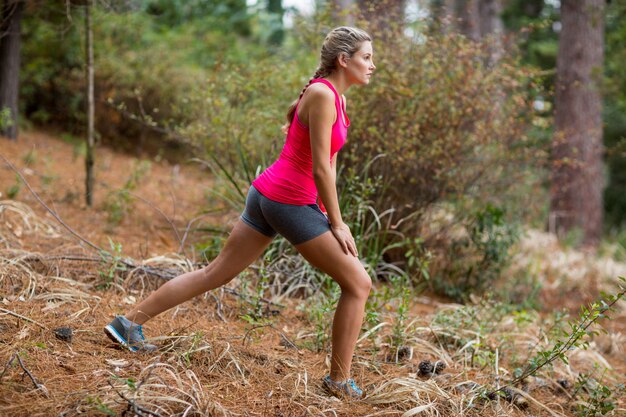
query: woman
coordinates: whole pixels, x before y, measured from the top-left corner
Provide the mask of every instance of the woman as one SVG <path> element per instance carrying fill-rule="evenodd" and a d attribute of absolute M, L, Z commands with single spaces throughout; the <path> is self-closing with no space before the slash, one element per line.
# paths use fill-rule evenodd
<path fill-rule="evenodd" d="M 350 27 L 337 27 L 327 35 L 322 46 L 320 64 L 314 76 L 289 109 L 286 142 L 278 160 L 253 181 L 247 196 L 245 209 L 218 256 L 203 269 L 183 274 L 166 283 L 122 317 L 118 316 L 105 327 L 106 334 L 114 341 L 132 350 L 155 350 L 156 346 L 147 344 L 142 333 L 142 325 L 151 318 L 193 297 L 226 284 L 260 256 L 278 232 L 288 239 L 311 264 L 331 276 L 342 288 L 333 322 L 331 366 L 330 375 L 323 377 L 323 385 L 335 396 L 362 397 L 363 393 L 350 377 L 352 357 L 364 315 L 364 309 L 371 287 L 371 280 L 358 258 L 355 242 L 349 228 L 342 220 L 336 187 L 336 168 L 337 152 L 345 142 L 349 120 L 345 111 L 345 97 L 341 94 L 354 84 L 368 84 L 374 69 L 372 44 L 370 36 L 362 30 Z M 326 216 L 316 203 L 319 196 L 326 211 Z"/>

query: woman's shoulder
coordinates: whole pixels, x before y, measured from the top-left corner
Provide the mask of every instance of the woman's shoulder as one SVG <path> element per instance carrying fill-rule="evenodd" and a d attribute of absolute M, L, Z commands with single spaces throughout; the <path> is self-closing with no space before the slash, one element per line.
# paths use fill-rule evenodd
<path fill-rule="evenodd" d="M 334 101 L 335 95 L 331 88 L 325 84 L 320 82 L 318 82 L 310 85 L 305 92 L 305 96 L 308 92 L 309 97 L 315 97 L 316 99 L 326 101 L 330 99 Z"/>

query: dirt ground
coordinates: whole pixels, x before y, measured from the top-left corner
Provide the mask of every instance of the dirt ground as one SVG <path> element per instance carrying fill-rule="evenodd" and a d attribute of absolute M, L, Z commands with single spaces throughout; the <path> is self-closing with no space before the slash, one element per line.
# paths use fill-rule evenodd
<path fill-rule="evenodd" d="M 408 314 L 414 326 L 424 329 L 424 339 L 416 340 L 411 355 L 399 364 L 387 361 L 386 344 L 366 339 L 357 346 L 353 372 L 357 382 L 368 390 L 367 400 L 342 402 L 326 394 L 320 383 L 329 366 L 329 353 L 310 350 L 300 343 L 311 338 L 313 326 L 307 319 L 307 300 L 286 298 L 278 305 L 269 305 L 275 312 L 271 322 L 250 323 L 240 317 L 250 304 L 240 296 L 243 277 L 237 278 L 229 288 L 214 291 L 169 311 L 151 321 L 144 332 L 159 345 L 159 352 L 140 355 L 118 349 L 103 335 L 102 326 L 163 282 L 158 279 L 130 275 L 123 284 L 104 290 L 95 287 L 103 268 L 94 251 L 59 227 L 60 234 L 8 220 L 0 226 L 0 259 L 0 291 L 0 333 L 0 416 L 148 415 L 330 416 L 434 415 L 453 416 L 573 416 L 571 392 L 539 378 L 530 381 L 537 386 L 530 396 L 511 402 L 499 398 L 490 402 L 468 402 L 470 383 L 484 384 L 507 370 L 470 368 L 446 352 L 430 324 L 434 313 L 456 306 L 427 294 L 415 299 Z M 122 245 L 124 255 L 138 261 L 163 256 L 162 264 L 174 265 L 185 257 L 177 254 L 189 220 L 199 217 L 182 246 L 189 257 L 192 246 L 206 241 L 211 228 L 228 230 L 239 214 L 227 207 L 207 214 L 207 208 L 216 206 L 210 191 L 215 180 L 207 169 L 192 163 L 176 165 L 146 157 L 151 166 L 135 187 L 132 207 L 118 225 L 108 220 L 112 210 L 105 205 L 110 191 L 120 190 L 141 164 L 136 157 L 98 148 L 95 169 L 96 185 L 93 208 L 87 207 L 83 199 L 84 161 L 74 144 L 38 131 L 24 132 L 16 143 L 1 139 L 1 154 L 17 167 L 44 202 L 84 239 L 109 251 L 109 239 Z M 626 374 L 622 334 L 626 334 L 626 321 L 623 314 L 606 326 L 616 337 L 599 358 L 613 367 L 613 379 Z M 23 184 L 13 199 L 30 207 L 36 217 L 58 224 Z M 15 173 L 2 162 L 0 168 L 0 201 L 6 200 L 11 187 L 18 186 Z M 418 365 L 424 359 L 436 361 L 446 357 L 447 368 L 441 375 L 419 376 Z M 546 303 L 566 305 L 573 295 L 547 293 Z M 66 326 L 73 330 L 72 340 L 61 340 L 54 330 Z M 53 258 L 71 254 L 88 258 L 82 261 Z"/>

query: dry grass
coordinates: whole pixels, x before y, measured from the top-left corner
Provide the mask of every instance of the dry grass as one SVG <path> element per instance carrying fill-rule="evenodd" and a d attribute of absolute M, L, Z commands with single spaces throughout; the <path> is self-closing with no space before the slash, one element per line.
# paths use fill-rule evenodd
<path fill-rule="evenodd" d="M 314 327 L 296 307 L 304 301 L 286 296 L 284 290 L 268 296 L 285 306 L 268 326 L 255 328 L 237 317 L 248 307 L 244 300 L 223 289 L 179 306 L 148 323 L 147 333 L 160 348 L 157 354 L 141 355 L 116 349 L 103 334 L 101 327 L 161 281 L 137 270 L 126 271 L 117 285 L 98 291 L 100 263 L 87 260 L 90 254 L 72 244 L 52 225 L 35 215 L 26 205 L 4 201 L 0 205 L 0 231 L 5 247 L 0 253 L 0 287 L 2 291 L 0 318 L 0 358 L 3 362 L 0 381 L 0 414 L 13 416 L 88 415 L 125 415 L 152 416 L 301 416 L 501 416 L 573 416 L 570 392 L 560 389 L 554 380 L 561 378 L 573 382 L 579 373 L 591 370 L 596 363 L 608 369 L 605 381 L 624 381 L 612 364 L 623 352 L 623 336 L 617 333 L 592 341 L 589 349 L 570 352 L 570 366 L 558 365 L 538 378 L 530 378 L 514 404 L 499 398 L 486 402 L 481 396 L 481 386 L 495 387 L 511 377 L 511 366 L 550 341 L 542 314 L 530 314 L 522 324 L 509 314 L 500 314 L 489 303 L 468 307 L 419 299 L 429 304 L 429 314 L 411 314 L 403 327 L 404 340 L 411 353 L 395 363 L 387 360 L 392 352 L 390 333 L 396 319 L 394 307 L 382 312 L 380 323 L 363 332 L 358 343 L 354 366 L 356 381 L 367 389 L 368 395 L 364 401 L 342 402 L 325 394 L 319 380 L 327 371 L 329 353 L 306 350 L 300 342 L 314 332 Z M 156 256 L 140 263 L 164 270 L 183 272 L 194 266 L 181 256 Z M 54 247 L 71 248 L 73 252 L 41 254 L 21 249 L 20 238 L 25 236 L 55 242 Z M 424 359 L 446 363 L 446 369 L 440 375 L 420 376 L 417 364 Z M 296 281 L 285 281 L 289 267 L 280 263 L 269 272 L 293 294 Z M 74 329 L 71 343 L 57 339 L 52 329 L 64 326 Z M 6 364 L 17 352 L 24 366 Z M 241 278 L 229 285 L 235 292 L 242 289 Z M 296 350 L 283 342 L 285 338 L 296 342 Z M 561 276 L 562 282 L 584 278 Z M 27 369 L 35 380 L 24 376 Z M 281 262 L 298 262 L 287 258 Z"/>

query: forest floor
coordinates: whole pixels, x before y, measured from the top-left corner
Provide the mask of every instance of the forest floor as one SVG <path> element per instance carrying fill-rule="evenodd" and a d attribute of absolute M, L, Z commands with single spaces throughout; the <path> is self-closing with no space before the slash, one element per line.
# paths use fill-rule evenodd
<path fill-rule="evenodd" d="M 481 388 L 511 379 L 515 366 L 532 356 L 533 348 L 555 342 L 547 329 L 559 326 L 553 312 L 566 308 L 574 318 L 580 305 L 593 301 L 600 291 L 616 292 L 617 274 L 626 275 L 626 264 L 563 248 L 548 236 L 534 230 L 521 242 L 513 267 L 541 277 L 541 311 L 514 311 L 490 302 L 478 302 L 473 306 L 461 306 L 424 293 L 412 298 L 403 329 L 406 349 L 393 355 L 389 341 L 396 318 L 397 300 L 383 299 L 380 324 L 361 333 L 353 366 L 354 378 L 369 394 L 361 401 L 341 401 L 327 394 L 320 383 L 329 365 L 328 343 L 319 351 L 311 347 L 328 332 L 328 314 L 312 300 L 275 296 L 268 302 L 254 297 L 254 267 L 222 288 L 174 308 L 147 323 L 145 335 L 160 347 L 156 353 L 139 354 L 117 349 L 103 333 L 102 327 L 164 281 L 154 274 L 143 273 L 142 265 L 169 275 L 196 267 L 202 260 L 195 248 L 219 245 L 221 233 L 237 221 L 238 213 L 212 200 L 210 191 L 215 181 L 210 171 L 199 164 L 174 164 L 148 157 L 138 158 L 99 147 L 95 167 L 96 186 L 93 209 L 84 204 L 84 161 L 79 143 L 37 131 L 24 132 L 16 143 L 2 140 L 1 154 L 16 166 L 42 201 L 79 235 L 83 242 L 60 225 L 2 160 L 0 166 L 0 416 L 38 416 L 111 415 L 166 416 L 171 415 L 310 416 L 574 416 L 588 394 L 600 395 L 602 385 L 613 387 L 626 383 L 626 308 L 622 300 L 601 326 L 608 333 L 590 337 L 588 348 L 568 351 L 569 365 L 555 363 L 510 391 L 512 398 L 497 396 L 490 401 L 480 396 Z M 418 366 L 423 359 L 447 365 L 439 374 L 422 374 Z M 252 320 L 244 315 L 260 303 L 269 314 L 267 320 Z M 626 411 L 625 393 L 612 390 L 617 416 Z M 578 389 L 575 381 L 581 373 L 594 374 L 594 379 Z M 72 338 L 63 340 L 54 329 L 71 327 Z M 373 292 L 382 300 L 384 283 L 376 283 Z M 322 321 L 314 321 L 312 310 L 324 312 Z M 105 250 L 113 257 L 101 257 Z"/>

